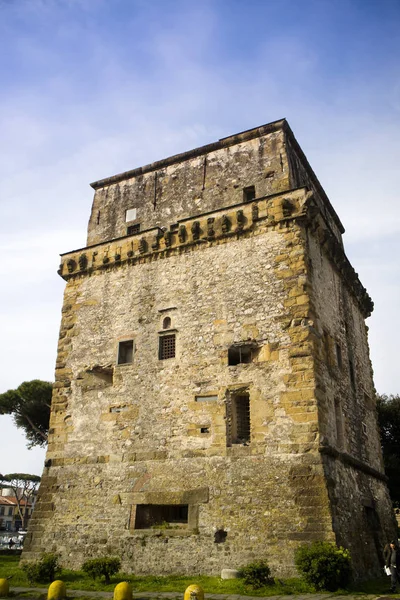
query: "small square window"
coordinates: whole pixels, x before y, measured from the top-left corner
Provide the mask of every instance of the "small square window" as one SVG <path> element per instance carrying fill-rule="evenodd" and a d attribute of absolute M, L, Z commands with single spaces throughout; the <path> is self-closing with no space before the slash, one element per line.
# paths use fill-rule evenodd
<path fill-rule="evenodd" d="M 234 366 L 243 363 L 251 363 L 256 355 L 256 351 L 251 345 L 247 344 L 248 345 L 233 346 L 228 349 L 228 366 Z"/>
<path fill-rule="evenodd" d="M 159 360 L 163 360 L 175 357 L 176 343 L 176 337 L 174 333 L 170 335 L 163 335 L 159 337 Z"/>
<path fill-rule="evenodd" d="M 131 235 L 136 234 L 140 232 L 140 223 L 138 223 L 127 227 L 127 235 Z"/>
<path fill-rule="evenodd" d="M 250 202 L 254 200 L 256 196 L 255 190 L 255 186 L 250 186 L 243 189 L 243 201 L 246 202 Z"/>
<path fill-rule="evenodd" d="M 118 351 L 118 359 L 117 364 L 125 364 L 132 363 L 133 359 L 133 340 L 126 340 L 128 341 L 119 342 Z"/>
<path fill-rule="evenodd" d="M 127 222 L 132 221 L 136 219 L 137 217 L 137 210 L 136 208 L 132 208 L 127 210 L 126 209 L 125 220 Z"/>

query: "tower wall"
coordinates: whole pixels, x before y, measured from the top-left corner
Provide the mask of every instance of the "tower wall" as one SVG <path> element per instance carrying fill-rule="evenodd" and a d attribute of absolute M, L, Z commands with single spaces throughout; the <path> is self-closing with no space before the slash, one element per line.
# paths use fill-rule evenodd
<path fill-rule="evenodd" d="M 336 540 L 352 549 L 357 571 L 378 566 L 379 526 L 391 532 L 390 505 L 382 468 L 373 401 L 374 394 L 364 319 L 373 305 L 344 254 L 341 241 L 342 227 L 330 204 L 326 203 L 314 174 L 303 164 L 311 185 L 296 188 L 291 153 L 299 151 L 285 122 L 278 122 L 95 184 L 96 193 L 89 229 L 89 246 L 63 255 L 59 272 L 66 282 L 46 465 L 23 556 L 32 559 L 46 549 L 60 552 L 64 566 L 78 567 L 87 556 L 121 555 L 125 571 L 139 573 L 219 573 L 224 566 L 236 568 L 265 557 L 276 575 L 295 575 L 293 555 L 298 544 L 319 539 Z M 364 541 L 377 551 L 372 559 L 357 544 L 365 519 L 369 528 Z M 134 208 L 140 229 L 128 230 L 125 211 Z M 147 180 L 155 184 L 151 198 Z"/>

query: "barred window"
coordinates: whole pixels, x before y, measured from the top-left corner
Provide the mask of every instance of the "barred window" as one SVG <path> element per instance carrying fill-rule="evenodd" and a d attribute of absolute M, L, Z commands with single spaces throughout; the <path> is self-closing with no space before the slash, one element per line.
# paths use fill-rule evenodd
<path fill-rule="evenodd" d="M 233 421 L 234 427 L 232 443 L 244 443 L 250 441 L 250 412 L 249 395 L 242 395 L 234 398 L 233 401 Z"/>
<path fill-rule="evenodd" d="M 131 225 L 127 227 L 127 235 L 132 235 L 140 232 L 140 223 L 136 223 L 138 224 Z"/>
<path fill-rule="evenodd" d="M 250 399 L 248 393 L 231 395 L 227 403 L 227 442 L 228 446 L 235 444 L 240 444 L 247 445 L 250 441 L 251 426 L 250 419 Z"/>
<path fill-rule="evenodd" d="M 159 338 L 159 360 L 163 360 L 175 357 L 176 342 L 176 338 L 175 334 L 170 334 L 168 335 L 161 335 Z"/>

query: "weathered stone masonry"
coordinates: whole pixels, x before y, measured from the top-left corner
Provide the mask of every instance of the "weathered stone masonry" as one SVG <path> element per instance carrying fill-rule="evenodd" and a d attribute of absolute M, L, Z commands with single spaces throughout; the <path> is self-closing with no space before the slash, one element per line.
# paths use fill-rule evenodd
<path fill-rule="evenodd" d="M 93 184 L 95 191 L 86 247 L 62 256 L 59 273 L 66 281 L 48 447 L 41 488 L 25 545 L 24 558 L 33 558 L 46 549 L 61 552 L 63 564 L 78 567 L 86 557 L 111 554 L 122 557 L 124 570 L 139 573 L 219 573 L 223 567 L 237 567 L 265 556 L 276 575 L 293 575 L 293 552 L 299 543 L 317 539 L 335 540 L 351 549 L 358 573 L 378 570 L 380 546 L 395 529 L 383 469 L 376 422 L 373 382 L 364 319 L 370 314 L 373 304 L 344 254 L 342 240 L 343 227 L 285 121 L 279 121 Z"/>

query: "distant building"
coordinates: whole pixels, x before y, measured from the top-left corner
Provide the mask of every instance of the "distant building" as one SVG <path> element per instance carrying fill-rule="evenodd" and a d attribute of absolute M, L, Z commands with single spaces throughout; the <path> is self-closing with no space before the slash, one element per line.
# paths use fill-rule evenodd
<path fill-rule="evenodd" d="M 23 524 L 19 513 L 17 499 L 13 496 L 0 496 L 0 531 L 5 531 L 16 532 L 23 528 Z M 25 526 L 27 526 L 31 517 L 33 509 L 33 504 L 24 500 L 20 500 L 20 503 L 24 517 L 26 522 Z"/>
<path fill-rule="evenodd" d="M 374 307 L 344 251 L 342 225 L 285 119 L 237 134 L 208 145 L 92 184 L 95 191 L 86 247 L 62 255 L 59 273 L 66 282 L 47 455 L 38 501 L 25 544 L 24 558 L 37 558 L 45 549 L 60 552 L 64 566 L 79 567 L 86 557 L 109 554 L 122 556 L 124 572 L 217 574 L 225 567 L 235 568 L 265 557 L 276 575 L 294 575 L 294 550 L 305 541 L 330 540 L 351 549 L 356 573 L 379 573 L 381 549 L 396 530 L 382 462 L 365 320 Z"/>

